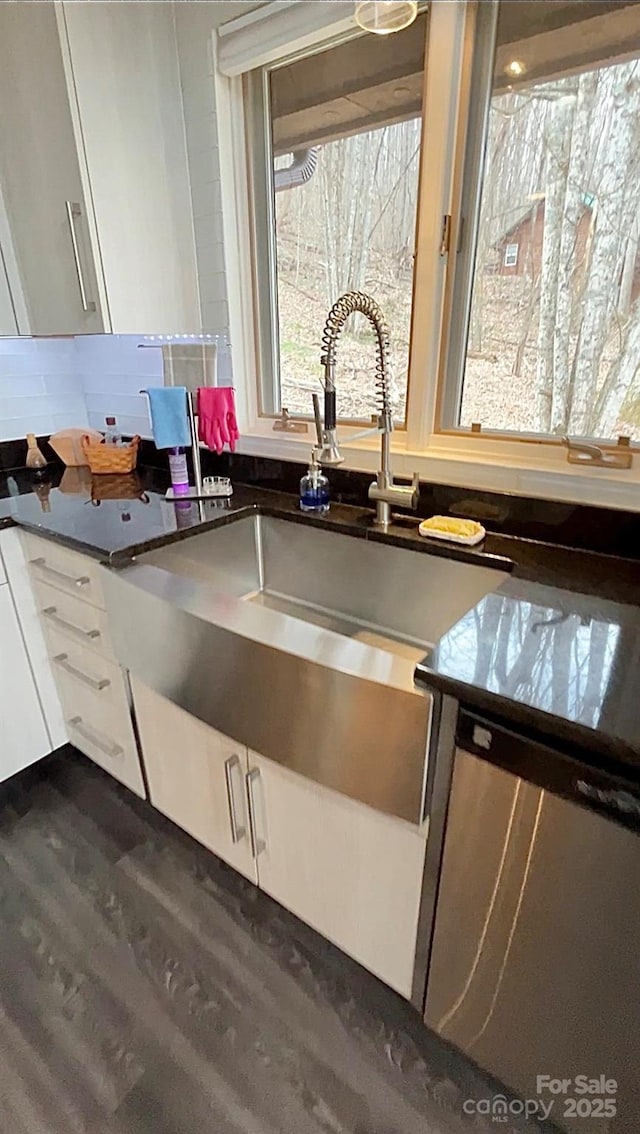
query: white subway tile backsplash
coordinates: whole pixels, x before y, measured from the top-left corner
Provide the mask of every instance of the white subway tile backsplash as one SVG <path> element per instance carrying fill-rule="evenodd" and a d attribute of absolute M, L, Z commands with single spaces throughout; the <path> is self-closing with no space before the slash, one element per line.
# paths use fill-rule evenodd
<path fill-rule="evenodd" d="M 147 399 L 139 390 L 164 383 L 162 347 L 168 337 L 95 335 L 60 339 L 0 340 L 0 441 L 21 438 L 28 432 L 48 435 L 62 428 L 89 426 L 103 431 L 106 416 L 115 415 L 122 433 L 151 438 Z M 207 255 L 207 271 L 203 275 L 208 301 L 204 308 L 210 335 L 228 334 L 228 313 L 221 243 L 214 243 Z M 229 351 L 225 348 L 219 351 L 219 381 L 229 381 Z M 198 336 L 187 335 L 171 338 L 171 343 L 184 342 L 191 344 L 200 341 Z"/>
<path fill-rule="evenodd" d="M 53 374 L 49 371 L 39 380 L 43 382 L 46 393 L 54 395 L 73 394 L 83 399 L 84 394 L 82 379 L 80 374 L 67 372 L 58 374 Z"/>
<path fill-rule="evenodd" d="M 42 372 L 42 361 L 34 352 L 30 354 L 26 353 L 17 354 L 11 353 L 0 354 L 0 376 L 7 377 L 24 377 L 36 375 Z"/>
<path fill-rule="evenodd" d="M 0 419 L 0 441 L 14 440 L 24 438 L 28 432 L 32 432 L 42 436 L 55 432 L 57 427 L 54 423 L 54 415 L 50 413 L 38 413 L 10 419 Z"/>
<path fill-rule="evenodd" d="M 24 375 L 0 376 L 0 416 L 9 416 L 5 405 L 6 399 L 23 397 L 32 398 L 42 396 L 45 392 L 45 378 L 41 376 L 30 376 Z"/>
<path fill-rule="evenodd" d="M 118 415 L 118 424 L 122 434 L 134 436 L 137 434 L 144 438 L 152 439 L 151 427 L 148 418 L 141 416 Z M 98 413 L 94 413 L 90 411 L 88 415 L 89 424 L 91 428 L 104 431 L 104 416 Z"/>
<path fill-rule="evenodd" d="M 28 432 L 46 435 L 66 426 L 82 426 L 87 424 L 86 406 L 81 376 L 78 372 L 74 339 L 60 338 L 0 340 L 0 440 L 18 439 Z"/>
<path fill-rule="evenodd" d="M 17 337 L 0 338 L 0 357 L 5 355 L 32 354 L 36 349 L 34 344 L 36 340 L 26 337 L 21 338 Z"/>
<path fill-rule="evenodd" d="M 103 415 L 103 425 L 105 416 L 125 414 L 143 417 L 146 413 L 146 399 L 143 394 L 135 396 L 114 391 L 110 392 L 86 394 L 87 411 L 91 413 L 99 413 Z"/>
<path fill-rule="evenodd" d="M 77 394 L 48 395 L 43 401 L 49 403 L 50 411 L 58 416 L 63 415 L 67 417 L 67 426 L 72 427 L 86 425 L 86 405 L 83 393 Z"/>
<path fill-rule="evenodd" d="M 140 344 L 149 342 L 144 336 L 121 336 L 100 335 L 75 338 L 7 340 L 0 341 L 0 440 L 17 439 L 29 432 L 46 435 L 65 427 L 93 425 L 104 429 L 104 418 L 112 413 L 116 416 L 123 432 L 150 435 L 146 400 L 138 391 L 148 385 L 164 383 L 161 342 L 149 349 L 141 349 Z"/>

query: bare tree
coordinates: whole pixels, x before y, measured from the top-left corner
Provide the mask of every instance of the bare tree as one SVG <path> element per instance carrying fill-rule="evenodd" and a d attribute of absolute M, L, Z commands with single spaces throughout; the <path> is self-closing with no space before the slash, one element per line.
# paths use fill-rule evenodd
<path fill-rule="evenodd" d="M 587 431 L 591 405 L 598 391 L 602 356 L 610 329 L 611 316 L 616 307 L 624 241 L 632 217 L 636 211 L 637 189 L 630 193 L 629 174 L 637 154 L 639 137 L 640 81 L 637 65 L 633 63 L 612 68 L 610 101 L 612 110 L 610 132 L 601 167 L 597 190 L 596 211 L 588 279 L 583 298 L 583 314 L 576 354 L 573 384 L 568 419 L 571 430 L 579 434 Z"/>
<path fill-rule="evenodd" d="M 597 397 L 593 400 L 585 424 L 585 428 L 590 434 L 610 437 L 614 435 L 621 408 L 628 392 L 637 378 L 640 371 L 640 296 L 633 305 L 626 327 L 621 351 L 612 365 Z"/>
<path fill-rule="evenodd" d="M 568 426 L 568 397 L 572 370 L 570 354 L 572 321 L 573 277 L 576 266 L 575 256 L 578 243 L 579 225 L 585 209 L 585 198 L 593 161 L 593 153 L 589 141 L 594 106 L 598 85 L 598 72 L 588 72 L 578 79 L 576 102 L 572 125 L 561 230 L 556 289 L 555 322 L 553 337 L 553 377 L 551 415 L 549 426 L 551 432 L 565 433 Z"/>
<path fill-rule="evenodd" d="M 575 107 L 575 94 L 569 92 L 560 94 L 554 101 L 546 123 L 545 139 L 548 155 L 545 200 L 544 229 L 542 256 L 540 310 L 538 336 L 537 409 L 538 428 L 545 433 L 551 430 L 554 390 L 554 337 L 557 320 L 557 282 L 560 266 L 564 212 L 571 145 L 571 129 Z"/>

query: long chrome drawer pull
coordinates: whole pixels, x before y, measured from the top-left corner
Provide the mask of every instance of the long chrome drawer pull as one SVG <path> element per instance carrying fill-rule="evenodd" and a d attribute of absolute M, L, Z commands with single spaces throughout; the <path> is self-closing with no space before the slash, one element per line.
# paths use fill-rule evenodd
<path fill-rule="evenodd" d="M 48 566 L 43 556 L 30 561 L 31 566 L 38 568 L 40 571 L 49 576 L 54 580 L 63 581 L 66 585 L 70 584 L 77 587 L 82 587 L 88 585 L 91 581 L 88 576 L 75 577 Z"/>
<path fill-rule="evenodd" d="M 260 778 L 260 772 L 258 768 L 253 768 L 247 773 L 245 777 L 248 806 L 250 835 L 252 856 L 255 860 L 266 848 L 266 842 L 258 835 L 257 831 L 255 801 L 253 790 L 254 783 Z"/>
<path fill-rule="evenodd" d="M 53 625 L 63 631 L 75 637 L 80 641 L 85 643 L 87 639 L 92 640 L 100 637 L 99 629 L 85 630 L 62 618 L 57 613 L 57 608 L 53 605 L 42 610 L 43 616 Z"/>
<path fill-rule="evenodd" d="M 114 743 L 110 743 L 103 739 L 95 732 L 83 722 L 81 717 L 77 716 L 68 720 L 68 725 L 106 755 L 114 759 L 119 758 L 124 754 L 124 750 L 121 746 Z"/>
<path fill-rule="evenodd" d="M 96 311 L 96 306 L 95 302 L 88 300 L 84 278 L 78 242 L 75 224 L 76 221 L 82 214 L 81 204 L 67 200 L 65 203 L 71 241 L 82 307 L 85 313 Z"/>
<path fill-rule="evenodd" d="M 246 829 L 244 825 L 238 823 L 236 813 L 233 786 L 233 772 L 236 767 L 240 770 L 240 761 L 238 756 L 234 754 L 225 761 L 224 765 L 225 777 L 231 832 L 232 843 L 236 844 L 246 836 Z"/>
<path fill-rule="evenodd" d="M 75 667 L 68 662 L 68 656 L 65 652 L 64 653 L 54 656 L 53 660 L 57 666 L 74 678 L 80 681 L 96 692 L 100 692 L 111 684 L 110 680 L 106 678 L 98 679 L 92 678 Z"/>

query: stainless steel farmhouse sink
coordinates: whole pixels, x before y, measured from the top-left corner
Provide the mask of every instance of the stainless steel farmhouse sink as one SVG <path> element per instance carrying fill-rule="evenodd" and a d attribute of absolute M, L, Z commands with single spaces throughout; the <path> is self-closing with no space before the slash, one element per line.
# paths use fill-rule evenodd
<path fill-rule="evenodd" d="M 335 790 L 416 824 L 422 820 L 432 700 L 413 686 L 414 666 L 431 644 L 505 577 L 500 571 L 257 514 L 143 555 L 123 570 L 104 570 L 104 585 L 115 649 L 120 661 L 143 682 L 216 729 L 252 749 Z"/>

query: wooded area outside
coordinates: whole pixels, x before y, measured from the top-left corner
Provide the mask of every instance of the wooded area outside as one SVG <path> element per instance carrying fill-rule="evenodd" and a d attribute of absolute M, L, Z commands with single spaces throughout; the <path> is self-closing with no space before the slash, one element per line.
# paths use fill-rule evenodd
<path fill-rule="evenodd" d="M 520 432 L 640 438 L 640 62 L 636 59 L 613 62 L 614 44 L 602 42 L 602 65 L 523 85 L 516 91 L 505 87 L 505 73 L 496 74 L 496 92 L 491 101 L 461 405 L 454 424 Z M 420 117 L 348 133 L 357 98 L 344 112 L 334 90 L 326 116 L 311 115 L 307 149 L 296 153 L 294 162 L 313 156 L 304 178 L 275 193 L 278 321 L 281 403 L 293 413 L 310 413 L 311 393 L 319 389 L 322 327 L 331 304 L 347 289 L 370 292 L 386 314 L 391 332 L 392 402 L 397 424 L 405 418 L 421 132 Z M 364 320 L 353 318 L 343 336 L 337 377 L 339 416 L 367 420 L 376 407 L 373 389 L 373 338 Z M 280 91 L 294 90 L 290 110 L 303 105 L 304 70 Z M 320 137 L 318 123 L 336 118 L 334 141 Z M 292 158 L 280 149 L 275 169 L 291 167 Z M 299 111 L 279 120 L 281 132 L 293 116 L 302 140 Z M 581 22 L 570 28 L 580 46 Z M 513 12 L 504 4 L 500 12 L 506 20 Z M 526 33 L 526 17 L 516 32 Z"/>
<path fill-rule="evenodd" d="M 638 261 L 640 230 L 640 63 L 634 60 L 604 66 L 579 74 L 533 85 L 519 92 L 495 95 L 491 107 L 460 424 L 482 423 L 484 428 L 615 438 L 619 433 L 640 439 L 640 285 Z M 522 244 L 524 218 L 530 235 L 541 220 L 541 246 L 530 236 Z M 518 267 L 511 267 L 514 243 L 518 245 Z"/>
<path fill-rule="evenodd" d="M 311 413 L 311 393 L 320 391 L 322 330 L 329 308 L 342 293 L 353 288 L 372 294 L 385 312 L 391 333 L 392 407 L 396 424 L 405 420 L 421 123 L 419 117 L 325 143 L 318 148 L 316 170 L 305 184 L 275 194 L 279 348 L 282 404 L 293 413 Z M 374 378 L 374 339 L 365 319 L 352 318 L 341 338 L 337 379 L 338 416 L 367 420 L 376 409 Z M 290 158 L 276 162 L 276 166 L 288 165 Z"/>

